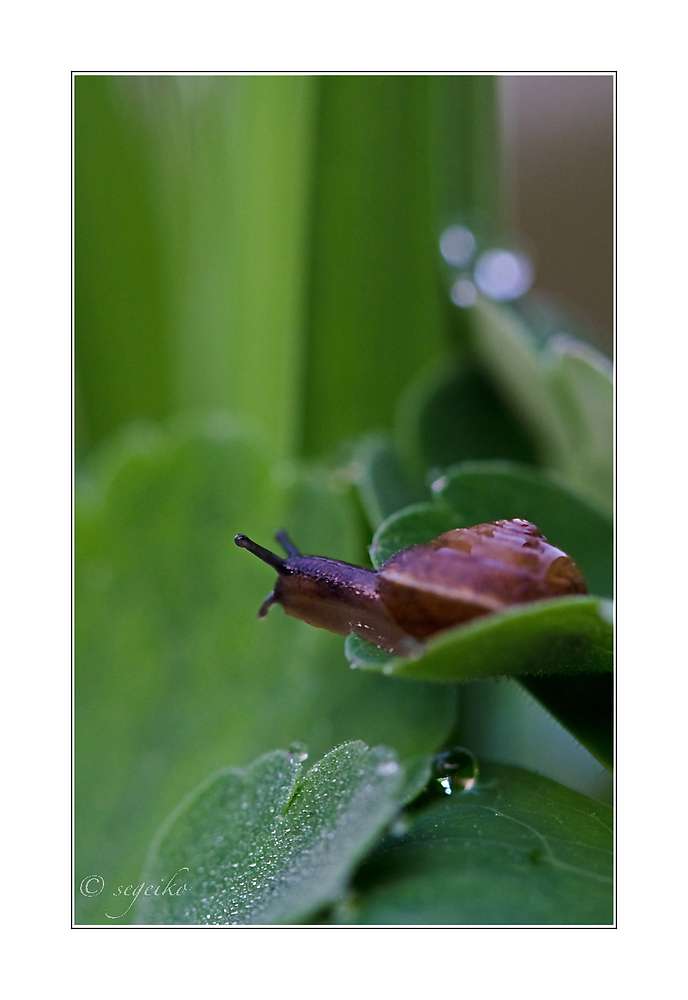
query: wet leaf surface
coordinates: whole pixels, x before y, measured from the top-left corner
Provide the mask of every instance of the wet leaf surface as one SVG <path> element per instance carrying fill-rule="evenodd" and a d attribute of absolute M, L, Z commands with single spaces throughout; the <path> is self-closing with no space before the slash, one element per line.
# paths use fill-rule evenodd
<path fill-rule="evenodd" d="M 380 746 L 369 749 L 359 741 L 336 748 L 304 774 L 302 763 L 280 750 L 266 755 L 244 770 L 228 770 L 213 777 L 175 812 L 156 841 L 144 880 L 149 887 L 163 884 L 167 875 L 185 868 L 186 890 L 177 895 L 165 894 L 142 896 L 136 918 L 139 923 L 228 924 L 273 924 L 298 922 L 341 897 L 354 866 L 396 812 L 404 799 L 405 774 L 392 752 Z"/>
<path fill-rule="evenodd" d="M 406 813 L 406 824 L 398 823 L 366 860 L 357 873 L 354 894 L 336 912 L 335 921 L 348 924 L 577 925 L 606 925 L 613 921 L 612 814 L 610 807 L 539 775 L 506 765 L 488 764 L 481 767 L 481 778 L 473 790 L 441 797 L 426 809 Z"/>

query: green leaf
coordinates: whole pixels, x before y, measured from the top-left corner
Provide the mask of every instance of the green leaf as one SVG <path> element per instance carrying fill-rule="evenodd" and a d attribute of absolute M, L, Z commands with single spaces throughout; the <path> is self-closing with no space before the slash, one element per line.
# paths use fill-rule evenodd
<path fill-rule="evenodd" d="M 358 494 L 372 530 L 376 529 L 383 520 L 395 512 L 425 498 L 428 492 L 423 484 L 411 476 L 390 439 L 379 433 L 364 438 L 356 447 L 354 457 L 347 471 L 358 490 Z"/>
<path fill-rule="evenodd" d="M 410 679 L 452 682 L 478 680 L 492 676 L 513 676 L 610 772 L 613 765 L 613 637 L 610 603 L 593 598 L 566 598 L 516 607 L 497 616 L 488 616 L 446 632 L 423 645 L 418 644 L 409 658 L 398 658 L 354 635 L 347 636 L 345 651 L 352 667 Z"/>
<path fill-rule="evenodd" d="M 613 771 L 614 754 L 613 735 L 614 679 L 612 674 L 599 673 L 592 675 L 587 674 L 527 677 L 520 677 L 520 683 L 609 771 Z"/>
<path fill-rule="evenodd" d="M 448 466 L 461 461 L 499 458 L 530 463 L 537 462 L 537 453 L 531 438 L 516 416 L 506 405 L 483 369 L 475 361 L 451 356 L 437 362 L 411 384 L 405 393 L 398 414 L 398 438 L 412 467 L 424 470 Z"/>
<path fill-rule="evenodd" d="M 509 402 L 519 414 L 541 448 L 544 463 L 560 473 L 568 484 L 606 514 L 610 516 L 613 506 L 612 480 L 613 460 L 613 391 L 610 362 L 594 349 L 570 336 L 556 334 L 541 345 L 537 337 L 517 311 L 506 306 L 482 300 L 473 310 L 475 349 Z"/>
<path fill-rule="evenodd" d="M 453 523 L 454 513 L 440 502 L 426 502 L 412 505 L 390 516 L 379 527 L 374 536 L 369 550 L 373 565 L 378 568 L 392 555 L 403 548 L 430 541 L 447 529 L 447 524 Z"/>
<path fill-rule="evenodd" d="M 594 597 L 573 596 L 512 606 L 497 614 L 482 616 L 430 639 L 418 647 L 418 657 L 392 657 L 355 636 L 347 637 L 346 652 L 353 665 L 382 671 L 385 675 L 436 681 L 464 681 L 502 675 L 609 672 L 613 665 L 613 635 L 609 617 L 608 603 Z"/>
<path fill-rule="evenodd" d="M 505 211 L 501 152 L 500 101 L 498 78 L 487 75 L 439 75 L 430 79 L 434 127 L 432 131 L 433 155 L 436 165 L 436 214 L 442 225 L 469 211 L 479 215 L 491 226 L 500 226 Z"/>
<path fill-rule="evenodd" d="M 76 307 L 79 426 L 91 446 L 127 419 L 165 415 L 177 409 L 225 408 L 255 422 L 265 434 L 270 460 L 322 454 L 375 427 L 391 427 L 399 392 L 432 355 L 442 349 L 451 323 L 438 280 L 438 237 L 449 216 L 475 207 L 495 222 L 501 209 L 496 82 L 495 77 L 280 75 L 116 77 L 85 75 L 76 80 L 76 273 L 79 292 Z"/>
<path fill-rule="evenodd" d="M 264 924 L 297 923 L 341 897 L 354 866 L 400 807 L 404 773 L 393 753 L 382 747 L 369 748 L 357 741 L 336 748 L 300 778 L 301 767 L 288 752 L 276 751 L 262 757 L 245 770 L 226 770 L 208 780 L 174 812 L 155 841 L 143 880 L 149 886 L 163 885 L 168 875 L 186 868 L 187 889 L 179 894 L 141 895 L 137 917 L 138 923 L 213 924 Z"/>
<path fill-rule="evenodd" d="M 121 423 L 140 417 L 160 418 L 170 412 L 173 405 L 173 375 L 167 354 L 167 304 L 164 260 L 161 254 L 155 198 L 155 175 L 149 168 L 146 137 L 140 128 L 133 127 L 126 103 L 122 99 L 121 78 L 98 75 L 75 77 L 75 281 L 76 285 L 75 316 L 76 367 L 78 384 L 80 446 L 95 443 Z"/>
<path fill-rule="evenodd" d="M 507 306 L 481 299 L 472 310 L 474 345 L 479 358 L 483 361 L 507 399 L 519 413 L 538 443 L 548 464 L 556 461 L 565 448 L 566 430 L 563 417 L 546 383 L 540 362 L 539 347 L 536 338 L 524 321 Z"/>
<path fill-rule="evenodd" d="M 506 765 L 486 765 L 475 789 L 448 797 L 415 814 L 407 813 L 407 824 L 388 834 L 359 869 L 350 901 L 336 910 L 335 919 L 341 923 L 359 924 L 536 925 L 607 925 L 613 922 L 612 814 L 609 807 L 544 777 Z"/>
<path fill-rule="evenodd" d="M 346 652 L 353 665 L 394 675 L 432 680 L 466 680 L 503 674 L 587 673 L 611 670 L 613 659 L 613 636 L 610 603 L 595 596 L 572 596 L 519 605 L 469 621 L 417 647 L 415 658 L 394 658 L 353 635 L 347 639 Z M 465 463 L 455 467 L 434 484 L 436 503 L 417 504 L 386 519 L 375 534 L 370 554 L 376 568 L 402 548 L 427 541 L 452 528 L 504 518 L 521 517 L 535 522 L 552 542 L 562 548 L 579 564 L 591 586 L 604 594 L 611 586 L 612 528 L 598 512 L 540 472 L 507 463 Z"/>
<path fill-rule="evenodd" d="M 291 458 L 299 453 L 302 432 L 301 381 L 307 312 L 310 204 L 319 79 L 306 75 L 240 75 L 171 78 L 178 97 L 173 105 L 158 93 L 154 106 L 165 124 L 153 149 L 159 174 L 167 177 L 172 162 L 177 189 L 166 186 L 165 219 L 169 231 L 182 232 L 172 262 L 170 295 L 174 297 L 176 326 L 168 347 L 173 354 L 180 407 L 223 407 L 256 422 L 264 431 L 269 460 Z"/>
<path fill-rule="evenodd" d="M 473 680 L 497 675 L 517 675 L 528 689 L 607 768 L 612 760 L 612 718 L 608 682 L 589 675 L 609 672 L 613 665 L 613 627 L 611 602 L 596 596 L 575 596 L 521 605 L 473 620 L 415 647 L 411 657 L 397 658 L 351 635 L 344 646 L 352 666 L 393 676 L 439 681 Z M 455 467 L 435 483 L 435 503 L 417 504 L 386 519 L 375 534 L 370 555 L 377 568 L 399 549 L 428 541 L 447 530 L 504 517 L 524 517 L 539 525 L 550 540 L 572 555 L 583 571 L 592 589 L 596 584 L 602 594 L 611 589 L 612 527 L 597 511 L 540 472 L 507 463 L 465 463 Z"/>
<path fill-rule="evenodd" d="M 245 532 L 268 546 L 275 530 L 284 527 L 304 549 L 355 562 L 361 546 L 358 513 L 350 497 L 343 496 L 322 473 L 272 468 L 259 447 L 229 419 L 220 417 L 164 429 L 132 429 L 102 454 L 78 489 L 76 573 L 76 870 L 80 877 L 97 872 L 109 883 L 132 884 L 156 828 L 188 789 L 224 765 L 243 766 L 277 744 L 306 741 L 313 761 L 337 743 L 353 739 L 393 747 L 402 758 L 436 750 L 453 723 L 455 690 L 432 685 L 411 685 L 349 670 L 340 638 L 289 617 L 276 607 L 264 621 L 257 620 L 257 610 L 274 583 L 273 571 L 234 544 L 234 533 Z M 103 921 L 101 899 L 78 896 L 78 921 Z"/>
<path fill-rule="evenodd" d="M 369 432 L 374 427 L 390 428 L 398 394 L 426 359 L 439 349 L 445 332 L 437 277 L 436 222 L 433 212 L 433 138 L 429 113 L 435 84 L 432 77 L 394 76 L 326 76 L 318 78 L 319 101 L 314 170 L 308 346 L 303 358 L 302 386 L 304 453 L 313 456 L 330 450 L 343 440 Z"/>
<path fill-rule="evenodd" d="M 588 497 L 602 509 L 610 512 L 613 495 L 613 388 L 611 376 L 611 367 L 600 354 L 579 341 L 563 334 L 549 340 L 543 362 L 550 367 L 548 378 L 552 392 L 567 420 L 568 437 L 566 455 L 561 467 L 568 483 L 583 495 Z"/>
<path fill-rule="evenodd" d="M 84 424 L 94 444 L 107 432 L 133 418 L 162 416 L 180 408 L 227 408 L 262 427 L 271 460 L 295 456 L 301 441 L 300 397 L 309 255 L 309 211 L 318 77 L 253 75 L 200 77 L 80 76 L 76 78 L 76 328 L 79 389 Z"/>

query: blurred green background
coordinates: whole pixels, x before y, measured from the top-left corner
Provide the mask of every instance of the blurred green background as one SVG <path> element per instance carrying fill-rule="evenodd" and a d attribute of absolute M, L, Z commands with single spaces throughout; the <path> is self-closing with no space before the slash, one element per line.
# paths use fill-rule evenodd
<path fill-rule="evenodd" d="M 436 240 L 442 225 L 463 209 L 480 208 L 493 224 L 516 225 L 537 251 L 539 284 L 585 312 L 603 349 L 611 345 L 612 149 L 612 77 L 144 77 L 80 76 L 75 79 L 76 129 L 76 313 L 79 455 L 84 455 L 109 431 L 135 416 L 159 417 L 185 407 L 216 405 L 263 410 L 272 404 L 281 419 L 282 450 L 318 450 L 314 430 L 287 428 L 279 391 L 291 398 L 296 383 L 311 406 L 323 404 L 309 395 L 308 369 L 332 360 L 367 359 L 378 341 L 367 333 L 394 329 L 398 348 L 411 328 L 427 339 L 413 357 L 383 352 L 402 386 L 414 362 L 427 358 L 442 336 L 437 295 Z M 351 356 L 329 359 L 322 344 L 344 328 Z M 377 385 L 373 405 L 389 425 L 389 386 Z M 250 363 L 263 378 L 260 395 L 250 379 L 231 376 Z"/>
<path fill-rule="evenodd" d="M 361 562 L 381 517 L 425 495 L 428 472 L 465 459 L 508 459 L 551 468 L 607 516 L 610 426 L 589 371 L 558 373 L 566 382 L 566 418 L 560 427 L 546 393 L 557 392 L 535 350 L 555 334 L 577 335 L 581 328 L 534 295 L 506 305 L 478 299 L 474 308 L 457 308 L 449 294 L 457 276 L 438 252 L 439 235 L 451 225 L 470 225 L 480 247 L 528 248 L 562 215 L 548 246 L 535 245 L 546 266 L 559 253 L 560 269 L 547 283 L 591 316 L 585 335 L 604 348 L 609 342 L 611 279 L 611 160 L 593 156 L 595 148 L 611 148 L 612 77 L 553 78 L 563 108 L 574 90 L 596 113 L 568 120 L 595 125 L 560 170 L 530 88 L 537 79 L 541 98 L 552 79 L 461 76 L 79 76 L 75 78 L 75 301 L 77 462 L 76 879 L 97 871 L 110 883 L 136 881 L 150 837 L 179 798 L 217 766 L 244 765 L 264 751 L 305 739 L 314 758 L 346 739 L 388 743 L 404 755 L 435 750 L 457 722 L 455 688 L 350 672 L 337 637 L 311 630 L 277 612 L 259 624 L 254 616 L 272 581 L 265 568 L 232 545 L 239 530 L 268 545 L 275 528 L 287 527 L 304 550 Z M 471 738 L 494 747 L 494 756 L 530 765 L 545 761 L 558 778 L 606 794 L 597 766 L 537 708 L 507 685 L 486 687 L 472 716 Z M 550 184 L 551 211 L 529 210 L 529 186 L 515 186 L 516 169 L 562 178 L 575 162 L 584 170 L 599 166 L 597 198 L 565 198 Z M 104 923 L 102 901 L 77 895 L 77 922 Z M 502 344 L 513 343 L 532 367 L 514 385 Z M 530 131 L 539 154 L 529 161 L 520 139 Z M 568 244 L 578 249 L 582 270 L 561 254 Z M 584 381 L 583 396 L 570 393 L 578 377 Z M 588 238 L 568 239 L 566 226 Z"/>
<path fill-rule="evenodd" d="M 76 80 L 76 323 L 80 452 L 128 420 L 141 416 L 160 417 L 185 408 L 222 407 L 256 421 L 266 434 L 274 457 L 321 454 L 372 425 L 389 426 L 399 391 L 440 346 L 446 332 L 437 274 L 436 243 L 440 222 L 465 205 L 484 206 L 490 216 L 499 210 L 493 86 L 490 78 L 364 77 L 81 77 Z M 481 171 L 463 149 L 462 112 L 470 124 L 470 148 L 480 147 Z M 437 118 L 447 118 L 460 142 L 449 142 Z"/>

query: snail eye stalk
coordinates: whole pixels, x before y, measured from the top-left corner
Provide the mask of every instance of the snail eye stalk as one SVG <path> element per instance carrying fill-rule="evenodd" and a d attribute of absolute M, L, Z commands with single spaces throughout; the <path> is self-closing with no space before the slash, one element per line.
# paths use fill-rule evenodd
<path fill-rule="evenodd" d="M 242 533 L 235 536 L 235 544 L 240 547 L 244 548 L 272 567 L 279 573 L 284 573 L 288 572 L 283 558 L 254 542 Z"/>
<path fill-rule="evenodd" d="M 275 538 L 278 543 L 282 545 L 286 552 L 288 557 L 297 556 L 302 554 L 290 538 L 286 531 L 282 530 L 275 533 Z"/>

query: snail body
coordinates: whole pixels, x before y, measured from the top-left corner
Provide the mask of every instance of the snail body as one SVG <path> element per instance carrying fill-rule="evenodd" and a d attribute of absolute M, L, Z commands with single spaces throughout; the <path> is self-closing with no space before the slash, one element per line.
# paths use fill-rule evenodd
<path fill-rule="evenodd" d="M 278 573 L 277 583 L 258 611 L 262 618 L 274 603 L 282 604 L 286 612 L 315 626 L 343 635 L 354 633 L 390 652 L 403 655 L 417 643 L 443 630 L 515 604 L 588 592 L 585 582 L 576 564 L 561 550 L 550 544 L 535 525 L 520 518 L 492 522 L 445 532 L 429 543 L 411 546 L 392 555 L 377 571 L 324 557 L 302 555 L 283 531 L 275 536 L 288 554 L 285 559 L 251 541 L 246 535 L 237 535 L 234 541 L 273 567 Z"/>

